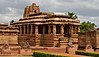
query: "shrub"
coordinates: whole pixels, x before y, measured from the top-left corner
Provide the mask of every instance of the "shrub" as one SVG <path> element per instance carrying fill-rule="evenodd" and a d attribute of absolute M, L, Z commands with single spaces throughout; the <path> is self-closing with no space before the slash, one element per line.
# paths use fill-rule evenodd
<path fill-rule="evenodd" d="M 75 53 L 79 55 L 84 55 L 88 56 L 99 57 L 99 53 L 92 52 L 88 52 L 77 50 Z"/>
<path fill-rule="evenodd" d="M 69 56 L 59 55 L 53 54 L 42 52 L 34 52 L 33 55 L 35 57 L 71 57 Z"/>

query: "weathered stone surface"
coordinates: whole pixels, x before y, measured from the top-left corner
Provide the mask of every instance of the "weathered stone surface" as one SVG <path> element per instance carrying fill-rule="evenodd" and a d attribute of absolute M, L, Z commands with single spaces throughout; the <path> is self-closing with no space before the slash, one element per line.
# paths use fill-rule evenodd
<path fill-rule="evenodd" d="M 78 45 L 79 48 L 77 49 L 82 49 L 87 51 L 91 51 L 99 49 L 99 35 L 98 37 L 99 33 L 99 30 L 95 29 L 97 30 L 86 31 L 88 32 L 83 33 L 79 33 L 78 42 L 79 47 Z M 93 50 L 93 48 L 94 48 L 94 49 Z"/>
<path fill-rule="evenodd" d="M 12 45 L 14 44 L 18 44 L 18 32 L 19 32 L 17 27 L 5 26 L 0 26 L 0 44 L 4 44 L 5 42 Z"/>

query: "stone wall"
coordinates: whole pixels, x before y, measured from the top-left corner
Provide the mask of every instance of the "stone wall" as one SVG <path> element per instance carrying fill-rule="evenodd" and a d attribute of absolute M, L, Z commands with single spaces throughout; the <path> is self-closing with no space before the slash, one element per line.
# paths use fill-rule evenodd
<path fill-rule="evenodd" d="M 93 49 L 96 49 L 94 50 L 99 49 L 99 30 L 91 30 L 93 31 L 88 31 L 83 33 L 79 33 L 78 42 L 78 49 L 84 49 L 82 50 L 86 49 L 87 44 L 88 45 L 91 45 Z"/>
<path fill-rule="evenodd" d="M 18 40 L 17 39 L 18 36 L 16 35 L 0 35 L 0 44 L 4 44 L 6 42 L 11 45 L 12 44 L 18 44 Z"/>
<path fill-rule="evenodd" d="M 17 27 L 7 26 L 0 26 L 0 45 L 4 45 L 5 43 L 11 45 L 18 45 L 18 32 L 19 32 Z"/>
<path fill-rule="evenodd" d="M 36 46 L 36 45 L 48 47 L 54 47 L 52 46 L 57 47 L 59 46 L 59 39 L 63 39 L 63 34 L 53 35 L 55 34 L 36 34 L 38 35 L 34 34 L 29 35 L 31 34 L 23 34 L 25 35 L 21 34 L 23 35 L 19 35 L 18 40 L 19 45 L 22 45 L 23 42 L 27 42 L 32 46 Z M 66 39 L 66 41 L 67 41 L 67 40 Z"/>

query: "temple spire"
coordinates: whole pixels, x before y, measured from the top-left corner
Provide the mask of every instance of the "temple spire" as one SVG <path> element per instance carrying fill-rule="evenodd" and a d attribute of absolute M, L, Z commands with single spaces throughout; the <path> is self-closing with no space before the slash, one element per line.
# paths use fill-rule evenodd
<path fill-rule="evenodd" d="M 36 3 L 34 3 L 30 6 L 27 6 L 25 7 L 23 17 L 29 17 L 30 14 L 35 14 L 40 12 L 39 6 L 36 5 Z"/>

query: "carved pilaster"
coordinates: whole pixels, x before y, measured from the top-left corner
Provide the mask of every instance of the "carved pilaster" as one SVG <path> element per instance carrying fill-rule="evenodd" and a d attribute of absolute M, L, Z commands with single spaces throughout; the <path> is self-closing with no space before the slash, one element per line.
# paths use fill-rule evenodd
<path fill-rule="evenodd" d="M 26 34 L 26 26 L 24 24 L 23 27 L 24 34 Z"/>
<path fill-rule="evenodd" d="M 39 26 L 35 25 L 35 34 L 38 34 L 38 27 Z"/>
<path fill-rule="evenodd" d="M 56 25 L 53 25 L 53 34 L 56 34 Z"/>
<path fill-rule="evenodd" d="M 39 36 L 38 33 L 38 25 L 35 25 L 35 32 L 36 40 L 35 38 L 36 46 L 37 47 L 38 47 L 40 43 L 40 39 L 37 37 Z M 40 27 L 39 29 L 41 29 Z"/>
<path fill-rule="evenodd" d="M 52 33 L 51 32 L 51 27 L 52 26 L 48 25 L 48 34 Z"/>
<path fill-rule="evenodd" d="M 19 31 L 20 29 L 20 34 L 22 34 L 22 26 L 18 26 L 20 27 Z"/>
<path fill-rule="evenodd" d="M 73 33 L 73 25 L 68 26 L 70 27 L 70 33 L 68 33 L 72 35 Z"/>
<path fill-rule="evenodd" d="M 32 35 L 33 29 L 33 25 L 31 25 L 31 31 L 30 31 Z"/>
<path fill-rule="evenodd" d="M 27 34 L 29 34 L 29 25 L 27 25 Z"/>
<path fill-rule="evenodd" d="M 80 26 L 78 26 L 78 32 L 80 32 Z"/>
<path fill-rule="evenodd" d="M 61 25 L 61 34 L 64 34 L 64 25 Z"/>
<path fill-rule="evenodd" d="M 45 26 L 43 26 L 43 34 L 45 34 Z"/>

